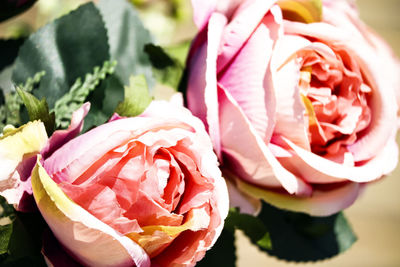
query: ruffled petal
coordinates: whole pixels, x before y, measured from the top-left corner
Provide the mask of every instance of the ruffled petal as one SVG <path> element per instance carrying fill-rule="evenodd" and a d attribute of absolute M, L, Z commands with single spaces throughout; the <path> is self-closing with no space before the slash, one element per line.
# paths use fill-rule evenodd
<path fill-rule="evenodd" d="M 229 93 L 220 88 L 219 93 L 220 105 L 221 139 L 222 147 L 230 167 L 243 179 L 254 184 L 274 188 L 284 187 L 289 193 L 302 195 L 310 193 L 311 188 L 293 174 L 286 170 L 273 155 L 269 148 L 255 131 L 240 109 L 238 105 Z"/>
<path fill-rule="evenodd" d="M 71 254 L 83 264 L 93 266 L 130 266 L 134 264 L 137 266 L 150 266 L 150 259 L 140 246 L 97 219 L 81 207 L 71 201 L 48 175 L 38 160 L 32 174 L 32 183 L 34 196 L 39 209 L 44 218 L 56 237 Z"/>
<path fill-rule="evenodd" d="M 269 12 L 262 20 L 260 25 L 256 28 L 251 36 L 246 43 L 230 63 L 228 68 L 223 72 L 220 73 L 219 82 L 233 97 L 237 102 L 251 123 L 263 140 L 268 142 L 272 135 L 274 125 L 275 101 L 274 91 L 271 82 L 271 71 L 269 67 L 270 60 L 274 46 L 281 30 L 280 23 L 282 19 L 279 12 L 275 15 Z"/>
<path fill-rule="evenodd" d="M 225 68 L 227 64 L 231 61 L 248 40 L 253 32 L 260 23 L 276 1 L 268 0 L 257 0 L 253 1 L 244 1 L 237 11 L 232 19 L 224 29 L 221 52 L 218 58 L 218 73 Z M 266 46 L 263 50 L 267 50 Z"/>
<path fill-rule="evenodd" d="M 369 160 L 381 151 L 392 133 L 392 128 L 397 126 L 397 104 L 395 91 L 393 87 L 392 79 L 388 79 L 384 71 L 386 62 L 379 59 L 375 50 L 371 46 L 365 45 L 364 40 L 352 35 L 352 33 L 325 23 L 319 23 L 305 24 L 285 21 L 285 29 L 288 33 L 299 34 L 322 40 L 328 43 L 344 49 L 356 60 L 362 72 L 366 84 L 370 85 L 372 92 L 371 99 L 369 105 L 372 115 L 370 124 L 364 135 L 358 138 L 357 142 L 347 148 L 354 154 L 355 161 Z"/>
<path fill-rule="evenodd" d="M 363 183 L 372 181 L 380 178 L 395 168 L 398 157 L 397 146 L 393 139 L 390 139 L 379 154 L 375 157 L 361 166 L 356 167 L 348 166 L 331 161 L 299 147 L 287 139 L 283 138 L 286 143 L 295 153 L 293 157 L 286 159 L 302 176 L 307 182 L 321 184 L 348 181 Z"/>
<path fill-rule="evenodd" d="M 154 118 L 150 120 L 147 118 L 136 117 L 117 120 L 99 126 L 86 133 L 73 139 L 53 153 L 49 158 L 45 160 L 45 167 L 47 172 L 58 182 L 67 181 L 72 183 L 71 179 L 76 179 L 95 162 L 109 152 L 132 139 L 133 138 L 141 135 L 146 131 L 168 127 L 180 127 L 183 123 L 171 119 L 167 122 L 161 118 Z"/>

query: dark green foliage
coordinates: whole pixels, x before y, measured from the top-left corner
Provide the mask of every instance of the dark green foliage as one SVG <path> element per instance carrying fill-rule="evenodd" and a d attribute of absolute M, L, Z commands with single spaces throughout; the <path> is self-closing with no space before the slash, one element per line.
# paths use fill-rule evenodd
<path fill-rule="evenodd" d="M 350 226 L 347 222 L 342 212 L 326 217 L 313 217 L 306 214 L 280 210 L 268 204 L 264 203 L 259 217 L 265 224 L 270 232 L 272 244 L 272 249 L 266 251 L 270 254 L 284 260 L 302 262 L 323 260 L 334 256 L 347 250 L 357 240 Z"/>

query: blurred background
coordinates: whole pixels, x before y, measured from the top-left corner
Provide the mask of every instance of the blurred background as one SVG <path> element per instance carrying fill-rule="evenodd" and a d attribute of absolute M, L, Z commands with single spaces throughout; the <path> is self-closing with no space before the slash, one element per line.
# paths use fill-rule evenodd
<path fill-rule="evenodd" d="M 370 186 L 355 204 L 344 212 L 358 237 L 358 241 L 346 252 L 332 259 L 316 263 L 319 266 L 400 266 L 400 168 L 398 167 L 394 173 Z M 149 30 L 154 34 L 161 45 L 173 47 L 191 39 L 197 33 L 191 18 L 190 0 L 132 0 L 131 2 L 137 6 L 140 11 L 140 15 Z M 87 1 L 83 0 L 39 0 L 33 7 L 23 14 L 8 20 L 0 24 L 0 38 L 15 38 L 28 35 L 51 20 L 66 13 Z M 392 47 L 396 55 L 400 58 L 400 0 L 358 0 L 357 2 L 362 20 L 383 37 Z M 258 251 L 242 233 L 238 231 L 236 240 L 238 261 L 238 266 L 312 266 L 312 263 L 298 264 L 283 262 Z"/>

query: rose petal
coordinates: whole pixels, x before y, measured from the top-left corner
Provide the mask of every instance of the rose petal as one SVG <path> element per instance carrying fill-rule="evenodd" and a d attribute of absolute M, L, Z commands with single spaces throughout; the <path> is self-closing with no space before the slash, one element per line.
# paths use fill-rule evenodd
<path fill-rule="evenodd" d="M 153 129 L 157 129 L 165 127 L 180 127 L 182 123 L 178 123 L 176 119 L 168 122 L 161 118 L 154 118 L 150 120 L 146 118 L 134 117 L 114 121 L 101 125 L 82 135 L 75 138 L 56 151 L 46 160 L 44 165 L 47 171 L 57 182 L 66 181 L 72 183 L 71 179 L 76 179 L 95 162 L 108 152 L 118 147 L 122 144 L 135 137 L 141 135 L 146 131 Z"/>
<path fill-rule="evenodd" d="M 287 17 L 285 16 L 286 19 L 295 20 L 300 21 L 306 23 L 319 22 L 322 18 L 322 1 L 310 0 L 299 0 L 295 1 L 291 0 L 279 0 L 278 3 L 284 14 L 286 13 Z"/>
<path fill-rule="evenodd" d="M 231 167 L 244 179 L 254 184 L 275 188 L 284 187 L 290 194 L 310 194 L 310 187 L 291 173 L 285 169 L 281 165 L 264 142 L 257 134 L 245 116 L 241 111 L 239 106 L 228 92 L 220 88 L 219 93 L 220 104 L 221 140 L 224 153 L 229 157 Z M 246 140 L 245 144 L 242 140 Z"/>
<path fill-rule="evenodd" d="M 268 0 L 256 0 L 254 1 L 244 1 L 242 5 L 239 8 L 234 17 L 225 28 L 223 32 L 223 38 L 221 52 L 218 58 L 218 72 L 224 69 L 226 65 L 230 62 L 247 41 L 257 26 L 262 20 L 276 1 Z M 267 48 L 263 49 L 267 51 Z"/>
<path fill-rule="evenodd" d="M 212 13 L 215 9 L 217 1 L 213 0 L 191 0 L 192 5 L 193 9 L 193 17 L 194 21 L 198 28 L 198 29 L 202 29 L 207 23 Z"/>
<path fill-rule="evenodd" d="M 285 138 L 283 138 L 284 142 L 294 151 L 295 155 L 291 158 L 287 159 L 302 175 L 307 182 L 320 184 L 346 181 L 347 180 L 360 183 L 369 182 L 378 179 L 392 170 L 393 170 L 396 165 L 398 158 L 397 146 L 392 137 L 378 155 L 369 161 L 358 167 L 354 167 L 336 163 L 305 150 L 296 145 L 292 142 Z"/>
<path fill-rule="evenodd" d="M 67 254 L 65 250 L 57 240 L 52 233 L 49 228 L 45 228 L 43 235 L 43 246 L 41 252 L 45 259 L 47 266 L 51 267 L 55 266 L 60 267 L 81 267 L 81 265 L 77 262 L 69 255 Z"/>
<path fill-rule="evenodd" d="M 85 117 L 89 111 L 90 107 L 90 103 L 88 102 L 83 104 L 80 108 L 73 112 L 71 122 L 67 130 L 58 130 L 53 133 L 48 142 L 45 148 L 41 151 L 42 156 L 45 158 L 49 157 L 52 153 L 64 144 L 75 137 L 79 134 L 83 127 L 83 121 Z"/>
<path fill-rule="evenodd" d="M 386 61 L 380 60 L 373 48 L 364 44 L 364 40 L 354 36 L 349 32 L 325 23 L 319 23 L 305 24 L 285 21 L 285 29 L 288 33 L 299 34 L 322 40 L 328 43 L 344 49 L 357 61 L 365 78 L 365 82 L 371 86 L 372 91 L 372 95 L 369 106 L 371 109 L 372 116 L 370 125 L 366 134 L 358 138 L 357 142 L 347 148 L 354 154 L 355 161 L 369 160 L 381 150 L 385 145 L 392 132 L 393 126 L 397 124 L 397 107 L 395 90 L 391 79 L 386 79 L 386 74 L 381 75 L 385 69 Z"/>
<path fill-rule="evenodd" d="M 275 95 L 270 81 L 271 71 L 269 67 L 269 63 L 272 52 L 280 31 L 280 23 L 282 19 L 279 12 L 275 17 L 270 11 L 262 20 L 261 23 L 254 31 L 243 47 L 235 56 L 226 71 L 220 73 L 219 82 L 233 97 L 237 102 L 263 140 L 268 141 L 272 135 L 274 125 L 275 101 L 274 102 Z"/>
<path fill-rule="evenodd" d="M 153 225 L 145 226 L 142 233 L 136 233 L 128 234 L 127 236 L 139 244 L 152 258 L 158 255 L 168 245 L 181 233 L 186 230 L 197 231 L 207 229 L 209 225 L 210 221 L 210 217 L 204 209 L 205 208 L 199 208 L 190 210 L 186 217 L 186 221 L 182 225 L 174 226 Z"/>
<path fill-rule="evenodd" d="M 276 99 L 276 122 L 274 132 L 275 135 L 281 135 L 286 137 L 305 149 L 310 150 L 310 142 L 308 138 L 308 124 L 305 117 L 306 111 L 300 96 L 299 80 L 300 76 L 299 67 L 295 60 L 286 63 L 276 74 L 273 78 L 274 82 L 274 87 L 279 89 L 275 95 Z"/>
<path fill-rule="evenodd" d="M 189 76 L 189 79 L 187 93 L 188 105 L 194 114 L 206 121 L 206 129 L 207 127 L 216 152 L 220 158 L 220 149 L 218 121 L 217 75 L 216 73 L 218 52 L 224 27 L 228 20 L 221 14 L 214 12 L 209 21 L 207 37 L 207 41 L 193 58 L 194 65 L 189 66 L 195 73 Z M 206 106 L 198 106 L 198 103 L 204 103 Z M 204 102 L 200 101 L 204 98 Z"/>
<path fill-rule="evenodd" d="M 28 158 L 35 154 L 40 152 L 45 145 L 48 139 L 46 131 L 43 123 L 38 121 L 30 122 L 6 134 L 0 138 L 0 195 L 6 198 L 7 202 L 10 204 L 18 205 L 25 191 L 31 192 L 29 180 L 25 179 L 30 176 L 32 168 L 31 164 L 26 164 L 29 160 Z"/>
<path fill-rule="evenodd" d="M 231 180 L 234 180 L 234 175 L 228 170 L 224 169 L 223 172 L 227 184 L 229 195 L 230 203 L 230 207 L 235 207 L 239 208 L 241 213 L 251 214 L 249 215 L 257 216 L 261 210 L 261 202 L 259 199 L 245 193 L 239 190 L 238 189 Z"/>
<path fill-rule="evenodd" d="M 128 238 L 120 234 L 110 227 L 100 221 L 69 199 L 48 175 L 38 160 L 32 174 L 32 183 L 34 196 L 39 209 L 47 223 L 59 241 L 64 246 L 82 263 L 86 265 L 97 266 L 128 266 L 135 264 L 138 266 L 150 266 L 150 260 L 148 256 L 141 247 Z"/>
<path fill-rule="evenodd" d="M 239 189 L 248 194 L 262 199 L 267 202 L 279 208 L 299 212 L 307 213 L 313 216 L 328 216 L 336 213 L 350 206 L 357 198 L 362 191 L 365 185 L 356 183 L 348 183 L 335 189 L 323 190 L 314 189 L 311 197 L 299 197 L 278 193 L 257 187 L 256 187 L 238 179 L 236 181 Z"/>

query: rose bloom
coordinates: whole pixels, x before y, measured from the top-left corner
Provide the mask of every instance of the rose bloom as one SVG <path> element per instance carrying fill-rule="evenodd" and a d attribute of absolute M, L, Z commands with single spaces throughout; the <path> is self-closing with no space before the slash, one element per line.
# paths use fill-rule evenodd
<path fill-rule="evenodd" d="M 322 216 L 333 214 L 352 204 L 368 182 L 375 181 L 395 168 L 398 158 L 398 150 L 395 140 L 397 128 L 397 103 L 399 66 L 389 47 L 360 21 L 354 6 L 345 1 L 322 1 L 322 14 L 316 1 L 193 1 L 194 19 L 200 31 L 192 45 L 188 61 L 188 73 L 187 104 L 194 114 L 203 120 L 210 135 L 216 152 L 223 163 L 223 167 L 238 189 L 246 194 L 266 201 L 281 208 Z"/>
<path fill-rule="evenodd" d="M 218 165 L 217 158 L 213 152 L 211 143 L 202 123 L 186 109 L 167 102 L 153 101 L 141 116 L 132 118 L 122 118 L 117 115 L 109 122 L 99 126 L 84 134 L 72 139 L 67 135 L 75 135 L 82 127 L 82 121 L 91 106 L 86 104 L 74 114 L 71 126 L 68 130 L 55 132 L 44 146 L 31 175 L 32 191 L 39 210 L 63 249 L 78 262 L 86 266 L 192 266 L 204 256 L 207 249 L 211 248 L 220 234 L 228 211 L 228 193 Z M 43 251 L 48 262 L 57 266 L 61 257 L 46 254 L 46 247 Z M 18 129 L 1 140 L 0 144 L 11 144 L 7 140 L 22 134 Z M 44 129 L 39 121 L 32 124 Z M 17 168 L 11 176 L 17 178 Z M 61 145 L 65 138 L 72 140 Z"/>

